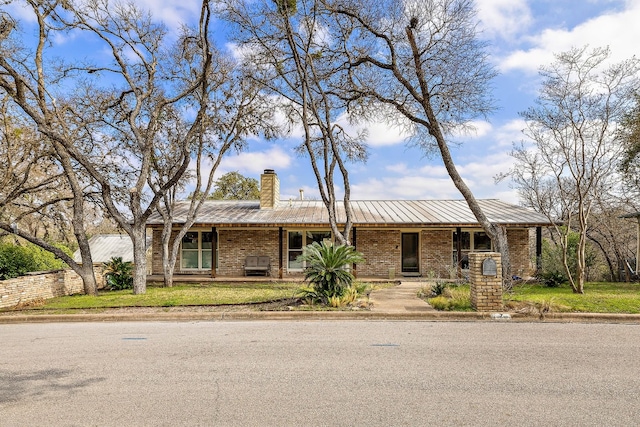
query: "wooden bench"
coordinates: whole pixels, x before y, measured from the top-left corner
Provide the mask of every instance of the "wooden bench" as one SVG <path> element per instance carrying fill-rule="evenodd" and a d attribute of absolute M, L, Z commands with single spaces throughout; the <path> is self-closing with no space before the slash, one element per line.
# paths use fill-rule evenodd
<path fill-rule="evenodd" d="M 270 263 L 270 258 L 267 256 L 247 256 L 243 267 L 245 276 L 252 274 L 263 274 L 269 277 L 271 268 Z"/>

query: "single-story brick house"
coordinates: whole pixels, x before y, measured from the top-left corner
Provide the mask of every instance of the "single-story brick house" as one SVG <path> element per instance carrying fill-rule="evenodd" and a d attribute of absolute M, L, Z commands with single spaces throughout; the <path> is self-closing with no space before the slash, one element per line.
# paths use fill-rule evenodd
<path fill-rule="evenodd" d="M 196 222 L 183 239 L 175 274 L 205 274 L 214 277 L 236 277 L 245 275 L 244 264 L 247 257 L 266 256 L 270 259 L 269 275 L 281 278 L 302 273 L 304 265 L 297 260 L 304 246 L 313 242 L 332 238 L 325 206 L 317 200 L 279 200 L 279 179 L 273 170 L 266 170 L 261 176 L 261 195 L 259 201 L 205 201 Z M 416 276 L 449 277 L 457 271 L 458 259 L 462 269 L 466 268 L 467 256 L 470 251 L 492 251 L 492 242 L 481 228 L 464 200 L 383 200 L 355 201 L 351 202 L 353 213 L 352 243 L 364 256 L 365 262 L 357 265 L 356 274 L 361 277 Z M 549 225 L 547 217 L 521 207 L 496 200 L 478 201 L 489 219 L 506 227 L 511 257 L 513 273 L 522 276 L 533 275 L 541 246 L 541 227 Z M 161 234 L 163 224 L 159 214 L 150 218 L 147 224 L 152 233 L 152 274 L 162 274 Z M 189 201 L 178 203 L 174 216 L 176 227 L 183 223 Z M 345 220 L 344 210 L 339 202 L 338 207 L 339 222 Z"/>

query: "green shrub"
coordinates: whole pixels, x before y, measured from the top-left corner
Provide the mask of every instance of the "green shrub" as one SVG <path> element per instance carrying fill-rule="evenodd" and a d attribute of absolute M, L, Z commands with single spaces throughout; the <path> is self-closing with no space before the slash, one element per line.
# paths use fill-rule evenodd
<path fill-rule="evenodd" d="M 539 273 L 539 278 L 541 282 L 550 287 L 556 287 L 568 281 L 567 273 L 563 264 L 563 250 L 561 246 L 545 239 L 542 243 L 541 271 Z M 573 277 L 577 276 L 577 254 L 579 243 L 579 233 L 573 231 L 569 231 L 567 243 L 567 265 Z M 597 257 L 593 247 L 588 245 L 586 248 L 585 259 L 587 272 L 596 264 Z"/>
<path fill-rule="evenodd" d="M 468 286 L 458 287 L 453 287 L 447 286 L 440 296 L 428 299 L 428 303 L 434 308 L 438 310 L 449 311 L 468 311 L 472 310 L 470 296 L 470 292 Z"/>
<path fill-rule="evenodd" d="M 335 245 L 330 242 L 325 242 L 321 243 L 316 242 L 303 248 L 303 254 L 297 259 L 306 262 L 306 268 L 304 272 L 305 280 L 309 281 L 312 285 L 317 297 L 327 303 L 331 297 L 341 297 L 352 285 L 354 278 L 353 274 L 349 271 L 349 267 L 353 264 L 363 261 L 362 255 L 351 246 L 341 245 Z"/>
<path fill-rule="evenodd" d="M 132 273 L 133 269 L 133 263 L 128 261 L 124 262 L 121 257 L 114 257 L 109 261 L 104 264 L 103 274 L 105 278 L 106 288 L 110 290 L 114 290 L 133 289 L 133 277 Z"/>
<path fill-rule="evenodd" d="M 432 285 L 430 290 L 431 292 L 431 296 L 435 296 L 434 297 L 442 295 L 445 290 L 448 286 L 448 283 L 440 281 L 439 281 Z"/>
<path fill-rule="evenodd" d="M 23 243 L 18 245 L 6 242 L 0 244 L 0 280 L 4 280 L 21 276 L 27 273 L 32 272 L 64 269 L 67 267 L 66 263 L 56 257 L 51 253 L 31 243 Z M 56 245 L 69 254 L 70 251 L 64 245 Z"/>
<path fill-rule="evenodd" d="M 566 275 L 560 272 L 556 271 L 551 271 L 547 272 L 543 271 L 539 276 L 540 281 L 549 287 L 558 287 L 567 281 Z"/>

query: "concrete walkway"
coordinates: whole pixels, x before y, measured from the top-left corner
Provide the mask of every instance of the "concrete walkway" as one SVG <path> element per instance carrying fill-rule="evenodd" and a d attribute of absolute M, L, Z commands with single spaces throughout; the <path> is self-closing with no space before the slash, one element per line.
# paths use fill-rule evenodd
<path fill-rule="evenodd" d="M 427 282 L 414 280 L 415 281 L 404 280 L 398 285 L 393 287 L 372 291 L 370 295 L 371 308 L 371 312 L 399 313 L 422 312 L 436 311 L 431 306 L 417 296 L 419 290 L 424 287 L 429 285 Z"/>

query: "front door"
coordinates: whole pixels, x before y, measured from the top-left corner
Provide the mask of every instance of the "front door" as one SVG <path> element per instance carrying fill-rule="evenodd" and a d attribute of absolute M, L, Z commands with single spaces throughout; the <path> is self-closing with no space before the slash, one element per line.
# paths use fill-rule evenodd
<path fill-rule="evenodd" d="M 402 233 L 402 273 L 419 273 L 419 260 L 418 256 L 419 250 L 419 233 Z"/>

